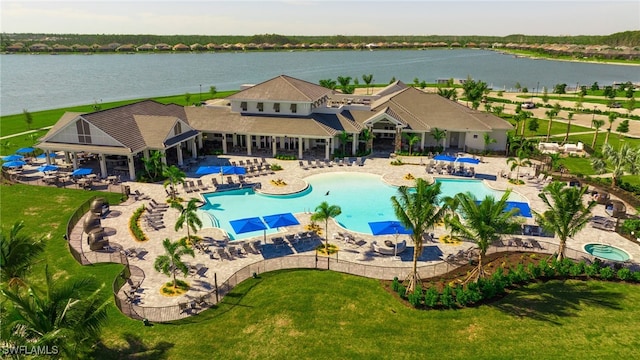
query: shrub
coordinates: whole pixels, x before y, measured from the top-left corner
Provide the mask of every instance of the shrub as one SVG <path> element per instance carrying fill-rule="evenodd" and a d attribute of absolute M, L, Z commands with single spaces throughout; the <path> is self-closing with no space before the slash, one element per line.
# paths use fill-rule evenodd
<path fill-rule="evenodd" d="M 270 169 L 274 171 L 278 171 L 283 170 L 282 166 L 278 164 L 275 163 L 270 166 Z"/>
<path fill-rule="evenodd" d="M 394 277 L 392 284 L 392 290 L 396 292 L 398 291 L 400 284 L 398 277 Z"/>
<path fill-rule="evenodd" d="M 585 273 L 588 277 L 592 277 L 596 276 L 599 272 L 600 267 L 599 264 L 600 263 L 595 262 L 594 263 L 589 265 L 585 266 Z"/>
<path fill-rule="evenodd" d="M 400 297 L 402 298 L 406 298 L 406 287 L 402 285 L 399 285 L 398 288 L 397 292 Z"/>
<path fill-rule="evenodd" d="M 585 264 L 586 265 L 584 261 L 580 261 L 579 263 L 573 263 L 569 270 L 569 274 L 574 277 L 580 276 L 580 275 L 584 273 L 585 268 Z"/>
<path fill-rule="evenodd" d="M 555 275 L 555 271 L 547 261 L 548 260 L 543 260 L 537 265 L 540 269 L 542 275 L 546 277 L 551 277 Z"/>
<path fill-rule="evenodd" d="M 565 258 L 555 266 L 554 267 L 556 271 L 556 272 L 559 276 L 566 277 L 570 272 L 571 267 L 575 264 L 574 263 L 571 259 L 567 258 Z"/>
<path fill-rule="evenodd" d="M 412 294 L 411 292 L 408 296 L 408 300 L 411 305 L 415 307 L 417 307 L 421 304 L 423 296 L 423 292 L 421 288 L 421 287 L 418 286 Z"/>
<path fill-rule="evenodd" d="M 468 292 L 465 288 L 461 286 L 456 289 L 456 301 L 460 306 L 465 307 L 469 302 L 468 296 Z"/>
<path fill-rule="evenodd" d="M 632 279 L 636 282 L 640 282 L 640 271 L 634 271 L 632 275 Z"/>
<path fill-rule="evenodd" d="M 605 280 L 609 280 L 613 278 L 615 275 L 615 273 L 613 269 L 607 266 L 603 267 L 602 267 L 599 272 L 600 277 Z"/>
<path fill-rule="evenodd" d="M 276 154 L 275 158 L 281 160 L 296 160 L 297 158 L 298 157 L 294 155 L 284 154 Z"/>
<path fill-rule="evenodd" d="M 446 308 L 450 308 L 454 306 L 455 304 L 453 296 L 453 289 L 448 285 L 446 285 L 443 290 L 442 294 L 440 296 L 440 300 L 442 305 Z"/>
<path fill-rule="evenodd" d="M 147 239 L 145 234 L 139 226 L 139 220 L 142 214 L 145 210 L 145 206 L 143 205 L 135 210 L 130 220 L 129 227 L 132 234 L 136 240 L 141 241 L 146 241 Z"/>
<path fill-rule="evenodd" d="M 514 282 L 519 283 L 523 283 L 527 282 L 530 278 L 529 274 L 527 272 L 524 267 L 524 265 L 520 263 L 516 268 L 515 272 L 517 281 Z"/>
<path fill-rule="evenodd" d="M 628 268 L 622 268 L 618 270 L 616 275 L 618 279 L 619 279 L 623 281 L 628 281 L 632 279 L 632 273 L 630 269 Z"/>
<path fill-rule="evenodd" d="M 540 267 L 532 263 L 529 263 L 528 266 L 528 271 L 530 274 L 532 279 L 536 279 L 540 277 L 542 272 Z"/>
<path fill-rule="evenodd" d="M 482 300 L 484 295 L 480 292 L 480 288 L 477 282 L 472 282 L 467 285 L 467 295 L 468 301 L 472 303 L 476 303 Z"/>
<path fill-rule="evenodd" d="M 436 306 L 438 302 L 439 295 L 436 289 L 432 287 L 428 289 L 425 293 L 424 300 L 426 306 L 432 308 Z"/>
<path fill-rule="evenodd" d="M 480 279 L 480 281 L 478 282 L 483 298 L 488 299 L 490 299 L 496 296 L 496 290 L 494 282 L 492 279 Z M 524 268 L 523 266 L 523 270 L 524 272 Z"/>

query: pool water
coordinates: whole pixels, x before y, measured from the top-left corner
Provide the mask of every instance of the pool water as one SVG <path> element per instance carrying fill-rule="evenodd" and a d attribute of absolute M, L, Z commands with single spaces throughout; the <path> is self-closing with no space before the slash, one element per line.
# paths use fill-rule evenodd
<path fill-rule="evenodd" d="M 618 261 L 626 261 L 630 259 L 630 255 L 625 251 L 621 249 L 614 246 L 603 244 L 591 243 L 584 246 L 585 251 L 591 254 L 596 257 L 609 260 Z"/>
<path fill-rule="evenodd" d="M 262 235 L 263 231 L 235 234 L 228 221 L 244 218 L 291 212 L 292 213 L 313 212 L 321 202 L 326 201 L 331 205 L 339 205 L 343 213 L 334 219 L 342 226 L 351 231 L 372 234 L 367 222 L 392 220 L 396 219 L 390 200 L 391 196 L 397 195 L 397 187 L 388 185 L 377 175 L 361 173 L 328 173 L 311 176 L 305 179 L 309 184 L 309 188 L 297 194 L 281 195 L 268 195 L 255 193 L 250 189 L 244 189 L 206 194 L 204 196 L 206 203 L 199 211 L 204 227 L 219 227 L 228 232 L 231 239 L 239 239 Z M 453 196 L 460 192 L 471 191 L 478 199 L 482 199 L 487 195 L 492 195 L 498 198 L 502 196 L 502 192 L 493 190 L 485 186 L 482 181 L 463 179 L 444 179 L 436 181 L 441 182 L 442 197 Z M 514 201 L 526 201 L 520 195 L 512 193 L 510 199 Z M 268 229 L 267 233 L 275 233 L 278 229 Z"/>

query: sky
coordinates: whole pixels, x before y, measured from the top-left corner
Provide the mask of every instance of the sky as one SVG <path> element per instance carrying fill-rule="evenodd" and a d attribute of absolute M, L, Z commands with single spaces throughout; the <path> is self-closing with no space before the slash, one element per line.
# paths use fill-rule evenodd
<path fill-rule="evenodd" d="M 57 1 L 53 0 L 1 0 L 0 5 L 0 31 L 7 33 L 143 34 L 166 35 L 247 35 L 272 33 L 284 35 L 474 35 L 503 36 L 513 34 L 538 35 L 606 35 L 621 31 L 640 30 L 640 0 L 609 1 L 581 0 L 550 1 L 546 0 L 504 0 L 500 1 L 462 0 L 437 1 L 427 0 L 401 1 L 352 0 L 332 1 L 326 0 L 250 1 L 188 0 L 184 1 L 152 0 L 113 1 L 109 0 Z"/>

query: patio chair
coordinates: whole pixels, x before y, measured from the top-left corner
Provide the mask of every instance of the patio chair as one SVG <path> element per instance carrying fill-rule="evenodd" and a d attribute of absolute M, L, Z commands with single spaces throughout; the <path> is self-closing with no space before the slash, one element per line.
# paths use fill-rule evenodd
<path fill-rule="evenodd" d="M 242 243 L 242 247 L 246 254 L 252 253 L 256 252 L 255 251 L 252 247 L 250 243 L 246 242 L 244 243 Z"/>
<path fill-rule="evenodd" d="M 333 162 L 328 159 L 325 159 L 324 162 L 327 167 L 333 167 Z"/>
<path fill-rule="evenodd" d="M 170 206 L 167 204 L 162 203 L 158 203 L 155 199 L 151 199 L 150 202 L 150 206 L 151 204 L 152 208 L 157 209 L 169 208 Z"/>
<path fill-rule="evenodd" d="M 246 166 L 245 165 L 243 160 L 239 160 L 239 165 L 242 167 Z"/>
<path fill-rule="evenodd" d="M 203 190 L 208 190 L 208 187 L 203 183 L 202 179 L 198 179 L 197 182 L 197 184 L 200 189 L 200 190 L 205 191 Z"/>
<path fill-rule="evenodd" d="M 262 251 L 262 247 L 261 240 L 255 240 L 250 243 L 252 248 L 253 248 L 256 253 L 260 253 Z"/>
<path fill-rule="evenodd" d="M 191 188 L 193 192 L 195 192 L 199 190 L 195 184 L 194 181 L 188 181 L 188 185 L 190 189 Z"/>
<path fill-rule="evenodd" d="M 152 228 L 157 231 L 165 228 L 164 224 L 160 223 L 162 224 L 152 223 L 148 222 L 147 224 Z"/>
<path fill-rule="evenodd" d="M 227 183 L 230 184 L 234 184 L 234 182 L 231 176 L 227 176 Z"/>
<path fill-rule="evenodd" d="M 213 179 L 212 177 L 212 183 L 214 187 L 215 188 L 217 189 L 220 185 L 217 180 L 218 179 L 214 177 Z"/>
<path fill-rule="evenodd" d="M 361 157 L 357 157 L 355 161 L 355 164 L 359 166 L 363 166 L 363 162 Z"/>
<path fill-rule="evenodd" d="M 262 164 L 267 164 L 267 161 L 265 157 L 261 157 L 261 160 Z"/>
<path fill-rule="evenodd" d="M 193 188 L 192 190 L 188 185 L 187 182 L 183 182 L 182 184 L 183 188 L 184 189 L 186 193 L 189 193 L 193 192 Z"/>
<path fill-rule="evenodd" d="M 256 158 L 253 159 L 253 164 L 256 165 L 260 164 L 259 163 L 258 159 Z"/>
<path fill-rule="evenodd" d="M 139 288 L 140 284 L 139 282 L 134 283 L 132 279 L 130 278 L 127 279 L 127 284 L 129 284 L 130 288 L 135 291 L 136 290 Z"/>
<path fill-rule="evenodd" d="M 308 166 L 305 166 L 302 160 L 299 160 L 299 165 L 302 169 L 307 170 L 308 170 Z"/>
<path fill-rule="evenodd" d="M 338 158 L 340 159 L 336 159 L 336 162 L 338 166 L 344 166 L 344 162 L 342 158 Z"/>
<path fill-rule="evenodd" d="M 226 258 L 229 259 L 230 259 L 230 257 L 228 253 L 226 252 L 224 248 L 218 248 L 217 250 L 216 248 L 216 253 L 219 257 L 221 261 L 222 260 Z"/>
<path fill-rule="evenodd" d="M 136 200 L 148 200 L 149 198 L 149 196 L 142 193 L 137 189 L 134 191 L 135 199 Z M 90 182 L 87 182 L 86 185 L 91 186 Z"/>
<path fill-rule="evenodd" d="M 317 168 L 317 167 L 313 161 L 309 159 L 308 161 L 307 159 L 307 166 L 310 168 Z"/>
<path fill-rule="evenodd" d="M 353 165 L 352 162 L 351 162 L 349 157 L 345 157 L 344 160 L 344 161 L 347 166 L 351 166 Z"/>

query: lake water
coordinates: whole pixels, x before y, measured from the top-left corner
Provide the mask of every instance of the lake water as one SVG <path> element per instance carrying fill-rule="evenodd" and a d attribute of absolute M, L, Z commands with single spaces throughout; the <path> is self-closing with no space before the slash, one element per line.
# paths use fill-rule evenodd
<path fill-rule="evenodd" d="M 484 81 L 495 88 L 508 89 L 514 88 L 517 81 L 532 92 L 537 86 L 550 88 L 561 82 L 573 87 L 577 84 L 610 84 L 614 82 L 640 82 L 639 68 L 630 66 L 578 63 L 520 58 L 486 50 L 455 49 L 451 50 L 324 51 L 156 54 L 140 54 L 48 55 L 0 55 L 0 115 L 19 113 L 24 109 L 34 111 L 76 105 L 127 99 L 179 94 L 189 92 L 196 101 L 201 88 L 206 93 L 213 84 L 219 90 L 234 90 L 247 83 L 259 83 L 282 73 L 316 83 L 321 79 L 335 79 L 340 75 L 360 78 L 364 74 L 373 74 L 375 83 L 387 83 L 393 78 L 409 83 L 415 78 L 429 82 L 447 78 L 465 79 L 469 74 L 472 78 Z"/>

